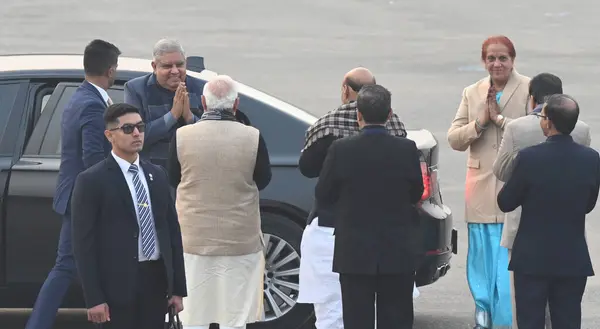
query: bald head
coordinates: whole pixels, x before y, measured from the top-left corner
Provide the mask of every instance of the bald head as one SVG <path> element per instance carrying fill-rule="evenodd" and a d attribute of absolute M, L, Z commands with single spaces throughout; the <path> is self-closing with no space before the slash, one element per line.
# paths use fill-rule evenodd
<path fill-rule="evenodd" d="M 373 74 L 367 69 L 363 67 L 357 67 L 345 74 L 342 84 L 342 102 L 347 103 L 352 101 L 356 101 L 359 92 L 362 86 L 367 85 L 371 85 L 376 84 L 375 78 Z"/>
<path fill-rule="evenodd" d="M 374 75 L 367 69 L 362 67 L 358 67 L 353 69 L 347 73 L 344 77 L 344 84 L 348 85 L 353 91 L 357 93 L 363 85 L 371 85 L 376 83 Z"/>
<path fill-rule="evenodd" d="M 563 94 L 555 94 L 548 97 L 543 108 L 544 114 L 558 132 L 562 134 L 569 135 L 573 130 L 578 120 L 579 112 L 579 107 L 577 101 L 570 96 Z"/>
<path fill-rule="evenodd" d="M 238 95 L 235 81 L 230 77 L 226 75 L 218 75 L 207 82 L 204 86 L 202 98 L 206 110 L 234 110 L 237 104 Z"/>

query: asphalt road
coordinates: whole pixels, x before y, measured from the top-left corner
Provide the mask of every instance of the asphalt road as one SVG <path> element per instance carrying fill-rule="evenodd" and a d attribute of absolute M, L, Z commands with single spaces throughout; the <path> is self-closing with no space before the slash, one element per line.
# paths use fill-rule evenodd
<path fill-rule="evenodd" d="M 189 54 L 203 55 L 209 69 L 223 73 L 317 114 L 322 114 L 338 105 L 342 75 L 354 66 L 366 66 L 374 72 L 379 82 L 392 90 L 394 107 L 409 128 L 428 128 L 441 142 L 441 175 L 443 197 L 452 209 L 459 234 L 459 254 L 453 259 L 451 272 L 436 284 L 421 289 L 422 294 L 416 303 L 416 328 L 427 329 L 442 328 L 447 329 L 472 328 L 474 307 L 465 279 L 466 226 L 462 219 L 464 212 L 464 183 L 466 154 L 450 150 L 446 140 L 446 133 L 458 105 L 462 89 L 484 75 L 479 60 L 481 43 L 488 35 L 501 33 L 510 37 L 516 45 L 517 55 L 516 67 L 520 72 L 531 76 L 543 71 L 553 72 L 563 79 L 564 89 L 580 102 L 582 119 L 592 126 L 592 146 L 598 148 L 600 144 L 598 129 L 600 114 L 596 110 L 600 49 L 595 37 L 600 25 L 596 3 L 590 0 L 571 2 L 537 0 L 496 2 L 431 0 L 422 1 L 356 0 L 287 1 L 277 0 L 243 1 L 228 0 L 163 2 L 155 0 L 97 1 L 54 0 L 3 0 L 0 9 L 0 53 L 59 52 L 82 52 L 85 44 L 93 38 L 103 38 L 117 44 L 125 55 L 150 58 L 153 43 L 163 36 L 179 38 Z M 588 283 L 583 305 L 584 329 L 600 328 L 600 278 L 591 278 Z M 600 271 L 600 214 L 595 210 L 588 218 L 588 241 L 597 272 Z M 7 329 L 23 328 L 24 315 L 0 312 L 1 327 Z M 81 328 L 82 317 L 62 316 L 58 329 Z"/>

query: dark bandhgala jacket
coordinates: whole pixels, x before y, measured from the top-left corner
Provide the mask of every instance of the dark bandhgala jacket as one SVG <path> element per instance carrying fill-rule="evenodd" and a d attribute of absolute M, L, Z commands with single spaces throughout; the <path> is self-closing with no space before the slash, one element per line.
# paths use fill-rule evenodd
<path fill-rule="evenodd" d="M 585 234 L 585 216 L 594 209 L 598 196 L 600 185 L 600 157 L 597 151 L 574 142 L 572 137 L 568 135 L 551 136 L 543 143 L 523 149 L 517 155 L 512 175 L 498 194 L 497 201 L 501 211 L 509 212 L 521 206 L 522 214 L 513 247 L 509 270 L 528 275 L 551 276 L 593 276 L 594 274 Z"/>
<path fill-rule="evenodd" d="M 335 244 L 333 270 L 338 273 L 375 275 L 380 274 L 408 274 L 414 272 L 422 254 L 421 233 L 417 211 L 415 205 L 419 202 L 423 192 L 423 185 L 419 152 L 414 141 L 401 137 L 392 136 L 382 126 L 366 126 L 359 135 L 336 140 L 330 147 L 315 190 L 317 202 L 326 207 L 335 204 Z"/>

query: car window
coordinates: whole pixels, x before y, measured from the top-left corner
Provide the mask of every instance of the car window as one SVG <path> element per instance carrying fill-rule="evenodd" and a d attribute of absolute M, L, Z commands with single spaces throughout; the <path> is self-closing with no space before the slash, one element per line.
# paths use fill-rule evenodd
<path fill-rule="evenodd" d="M 248 97 L 244 95 L 240 95 L 240 110 L 247 115 L 253 126 L 260 130 L 267 145 L 272 162 L 276 159 L 286 158 L 293 162 L 297 160 L 299 154 L 304 142 L 304 136 L 307 126 L 307 124 L 273 107 L 258 100 Z M 59 100 L 55 111 L 50 122 L 48 130 L 48 134 L 59 134 L 51 138 L 46 137 L 44 143 L 51 143 L 55 146 L 50 147 L 45 145 L 41 148 L 44 150 L 53 150 L 49 155 L 60 156 L 61 147 L 60 134 L 60 126 L 62 113 L 64 108 L 75 92 L 77 86 L 71 85 L 66 87 Z M 119 103 L 124 101 L 124 93 L 120 85 L 107 91 L 114 103 Z"/>
<path fill-rule="evenodd" d="M 46 106 L 49 99 L 50 99 L 51 93 L 46 95 L 45 95 L 42 97 L 41 112 L 43 112 Z"/>
<path fill-rule="evenodd" d="M 264 139 L 271 158 L 271 162 L 281 160 L 285 157 L 296 162 L 304 143 L 304 135 L 308 125 L 292 116 L 258 100 L 247 97 L 244 95 L 240 95 L 240 110 L 247 115 L 252 125 L 260 131 Z"/>
<path fill-rule="evenodd" d="M 56 143 L 56 145 L 53 149 L 55 151 L 50 155 L 55 155 L 60 156 L 61 150 L 60 130 L 61 120 L 62 114 L 65 107 L 68 103 L 77 89 L 77 86 L 67 86 L 61 96 L 58 103 L 49 125 L 48 132 L 57 132 L 58 134 L 57 139 L 51 138 L 46 138 L 45 142 L 46 144 L 46 140 L 51 143 Z M 119 103 L 124 101 L 124 91 L 113 87 L 108 90 L 109 97 L 113 100 L 114 103 Z M 44 145 L 42 148 L 45 149 L 49 149 Z"/>
<path fill-rule="evenodd" d="M 11 155 L 14 148 L 14 140 L 5 138 L 5 134 L 14 134 L 14 129 L 9 129 L 10 117 L 13 112 L 13 108 L 18 97 L 21 86 L 21 82 L 17 82 L 13 83 L 0 83 L 0 142 L 0 155 Z M 16 127 L 17 130 L 20 127 Z"/>

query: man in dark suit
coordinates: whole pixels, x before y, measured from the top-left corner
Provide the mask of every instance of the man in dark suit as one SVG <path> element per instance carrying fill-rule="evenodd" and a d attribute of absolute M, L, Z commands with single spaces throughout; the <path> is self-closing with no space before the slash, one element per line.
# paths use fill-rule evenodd
<path fill-rule="evenodd" d="M 76 276 L 76 269 L 72 251 L 71 236 L 70 201 L 75 179 L 80 172 L 104 159 L 110 150 L 110 146 L 104 137 L 104 125 L 102 116 L 107 106 L 112 102 L 106 91 L 114 83 L 120 51 L 115 45 L 102 40 L 94 40 L 85 47 L 83 63 L 85 74 L 85 80 L 75 92 L 62 114 L 61 133 L 61 161 L 53 206 L 54 210 L 63 217 L 57 252 L 56 263 L 42 286 L 27 325 L 25 329 L 52 329 L 56 314 L 69 287 Z"/>
<path fill-rule="evenodd" d="M 423 194 L 423 184 L 420 166 L 420 155 L 415 143 L 407 138 L 390 135 L 384 125 L 392 114 L 390 92 L 380 85 L 364 85 L 359 92 L 357 101 L 358 117 L 361 133 L 355 136 L 338 139 L 330 146 L 315 190 L 316 200 L 321 206 L 335 205 L 334 215 L 335 239 L 333 270 L 340 274 L 344 325 L 345 329 L 374 328 L 375 314 L 375 299 L 377 306 L 377 327 L 382 328 L 413 328 L 413 301 L 412 297 L 415 269 L 422 253 L 419 222 L 415 206 Z"/>
<path fill-rule="evenodd" d="M 139 158 L 139 152 L 143 146 L 145 126 L 137 108 L 126 104 L 114 104 L 107 109 L 104 118 L 106 126 L 105 135 L 112 145 L 112 152 L 106 159 L 81 173 L 77 178 L 73 194 L 72 212 L 74 253 L 82 284 L 90 322 L 104 323 L 103 328 L 128 329 L 163 329 L 167 305 L 174 305 L 176 312 L 183 310 L 182 298 L 187 295 L 180 228 L 173 200 L 168 190 L 169 185 L 165 169 Z"/>
<path fill-rule="evenodd" d="M 497 196 L 498 205 L 503 212 L 511 212 L 521 205 L 522 211 L 520 221 L 513 247 L 509 269 L 514 272 L 514 282 L 518 329 L 543 329 L 545 321 L 545 306 L 549 304 L 552 325 L 554 329 L 581 328 L 581 303 L 588 276 L 594 275 L 585 235 L 585 216 L 595 208 L 600 186 L 600 156 L 594 149 L 575 143 L 570 135 L 577 123 L 579 112 L 577 101 L 566 95 L 557 94 L 550 96 L 537 116 L 541 119 L 540 126 L 547 138 L 545 142 L 522 150 L 517 154 L 512 174 Z"/>

